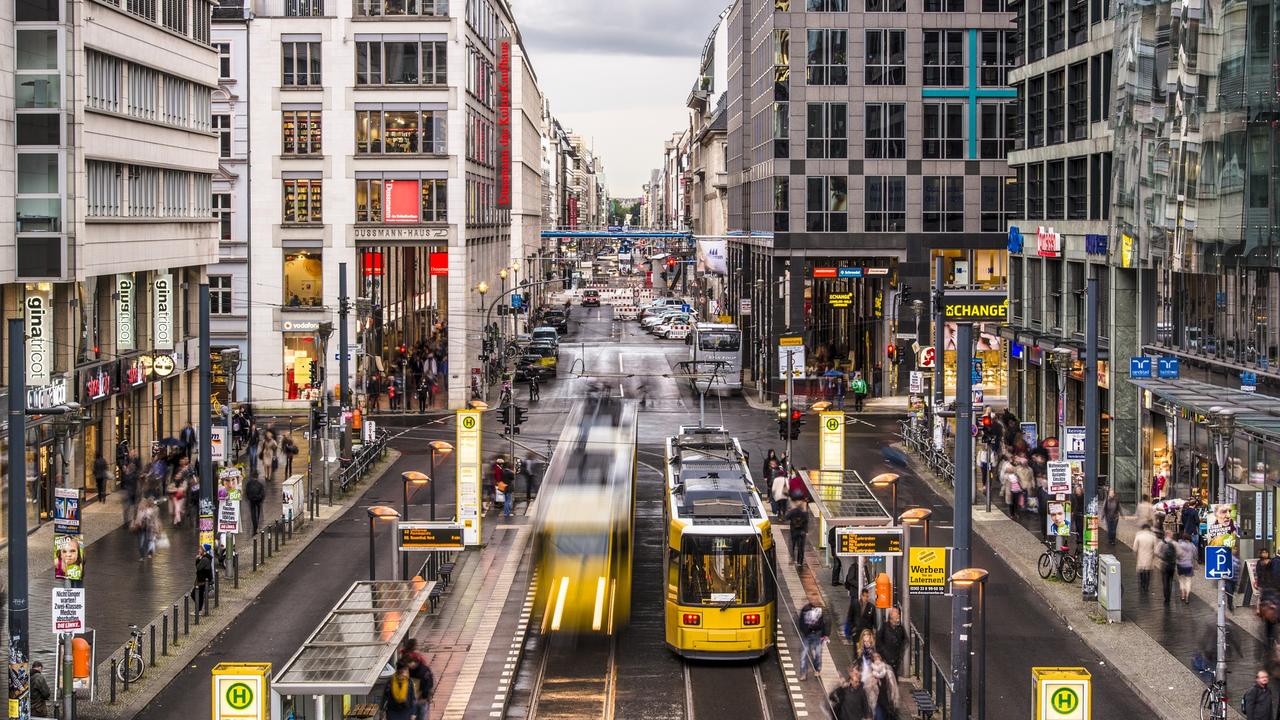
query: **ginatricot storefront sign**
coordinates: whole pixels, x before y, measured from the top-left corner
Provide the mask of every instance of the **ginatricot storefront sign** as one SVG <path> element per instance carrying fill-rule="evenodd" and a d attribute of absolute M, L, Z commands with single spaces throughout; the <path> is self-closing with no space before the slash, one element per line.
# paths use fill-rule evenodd
<path fill-rule="evenodd" d="M 153 347 L 158 350 L 174 350 L 174 296 L 172 274 L 158 274 L 153 281 L 152 294 Z"/>
<path fill-rule="evenodd" d="M 51 369 L 53 361 L 53 318 L 51 310 L 51 291 L 48 287 L 28 286 L 25 302 L 26 366 L 26 383 L 30 386 L 48 386 L 51 382 Z"/>
<path fill-rule="evenodd" d="M 136 344 L 134 302 L 134 277 L 130 272 L 115 275 L 116 285 L 116 344 L 119 351 L 136 349 Z"/>

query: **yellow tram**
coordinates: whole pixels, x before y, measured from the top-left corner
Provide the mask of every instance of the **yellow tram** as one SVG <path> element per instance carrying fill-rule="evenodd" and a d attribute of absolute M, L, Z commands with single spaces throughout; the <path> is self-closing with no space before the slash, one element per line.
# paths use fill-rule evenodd
<path fill-rule="evenodd" d="M 666 491 L 664 517 L 667 530 L 667 551 L 665 559 L 665 641 L 669 648 L 682 657 L 707 660 L 737 660 L 758 658 L 768 653 L 775 643 L 776 584 L 775 552 L 767 509 L 751 480 L 747 459 L 738 441 L 721 428 L 680 428 L 680 434 L 666 440 Z"/>
<path fill-rule="evenodd" d="M 631 591 L 635 496 L 637 411 L 634 402 L 611 398 L 595 398 L 578 403 L 571 412 L 539 491 L 541 498 L 535 529 L 534 548 L 538 571 L 538 589 L 535 606 L 544 633 L 564 632 L 613 635 L 629 618 Z"/>

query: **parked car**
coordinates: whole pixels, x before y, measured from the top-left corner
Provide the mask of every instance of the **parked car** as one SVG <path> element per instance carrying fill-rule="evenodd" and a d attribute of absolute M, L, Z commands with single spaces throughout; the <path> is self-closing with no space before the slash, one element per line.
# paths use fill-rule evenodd
<path fill-rule="evenodd" d="M 592 289 L 588 289 L 583 291 L 580 304 L 584 307 L 600 307 L 600 294 L 598 290 Z"/>
<path fill-rule="evenodd" d="M 531 375 L 536 375 L 540 381 L 555 377 L 557 370 L 555 364 L 547 364 L 541 352 L 527 352 L 517 358 L 515 365 L 515 380 L 520 381 L 527 381 Z"/>
<path fill-rule="evenodd" d="M 549 309 L 543 312 L 541 318 L 541 322 L 544 326 L 548 326 L 554 328 L 561 334 L 567 333 L 568 318 L 565 312 L 561 310 Z"/>
<path fill-rule="evenodd" d="M 655 300 L 641 310 L 640 317 L 644 318 L 668 308 L 680 309 L 685 303 L 681 298 L 660 298 Z"/>
<path fill-rule="evenodd" d="M 530 335 L 530 344 L 541 342 L 546 342 L 557 348 L 559 344 L 559 332 L 555 327 L 549 326 L 541 326 L 533 329 Z"/>
<path fill-rule="evenodd" d="M 678 315 L 683 315 L 687 316 L 688 314 L 683 312 L 679 307 L 670 307 L 646 317 L 641 321 L 641 326 L 646 329 L 650 329 L 665 322 L 670 317 Z"/>
<path fill-rule="evenodd" d="M 663 317 L 662 321 L 648 328 L 651 333 L 657 336 L 666 337 L 665 333 L 674 325 L 688 325 L 693 321 L 690 315 L 685 313 L 677 313 L 669 315 Z"/>

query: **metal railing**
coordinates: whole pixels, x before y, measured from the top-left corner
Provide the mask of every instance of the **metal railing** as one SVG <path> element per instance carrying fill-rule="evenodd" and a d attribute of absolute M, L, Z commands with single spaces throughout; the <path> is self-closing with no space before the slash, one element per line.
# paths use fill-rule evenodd
<path fill-rule="evenodd" d="M 923 424 L 913 422 L 909 420 L 901 420 L 899 435 L 907 447 L 918 457 L 923 460 L 933 473 L 950 485 L 954 485 L 955 468 L 953 455 L 948 451 L 946 441 L 942 450 L 934 450 L 932 437 L 929 427 Z"/>
<path fill-rule="evenodd" d="M 340 469 L 338 476 L 338 486 L 341 492 L 345 494 L 354 485 L 364 478 L 371 470 L 375 464 L 385 456 L 387 446 L 388 436 L 385 431 L 379 430 L 373 442 L 361 446 L 360 451 L 352 458 L 351 462 Z"/>
<path fill-rule="evenodd" d="M 947 674 L 932 656 L 925 657 L 923 636 L 913 624 L 910 629 L 910 641 L 911 677 L 920 681 L 921 691 L 927 694 L 935 708 L 935 715 L 943 720 L 947 720 L 950 709 L 949 705 L 952 687 Z"/>

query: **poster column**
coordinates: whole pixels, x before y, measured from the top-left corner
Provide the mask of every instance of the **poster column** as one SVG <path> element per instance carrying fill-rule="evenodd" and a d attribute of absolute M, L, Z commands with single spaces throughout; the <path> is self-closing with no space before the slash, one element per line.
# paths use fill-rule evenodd
<path fill-rule="evenodd" d="M 475 546 L 481 544 L 481 500 L 480 496 L 481 478 L 481 412 L 474 410 L 458 410 L 456 414 L 457 435 L 456 476 L 456 496 L 457 520 L 462 524 L 464 544 L 468 546 Z"/>

